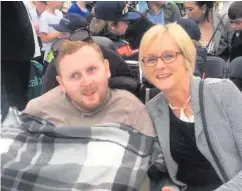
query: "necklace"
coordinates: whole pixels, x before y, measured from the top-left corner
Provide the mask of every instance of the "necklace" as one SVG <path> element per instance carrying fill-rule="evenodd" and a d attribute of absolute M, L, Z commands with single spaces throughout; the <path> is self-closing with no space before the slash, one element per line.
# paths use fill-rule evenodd
<path fill-rule="evenodd" d="M 183 122 L 188 122 L 192 123 L 191 122 L 193 123 L 194 121 L 194 117 L 193 115 L 189 117 L 186 116 L 184 111 L 185 109 L 186 108 L 190 110 L 192 113 L 192 110 L 191 109 L 187 107 L 187 105 L 191 98 L 191 95 L 187 100 L 185 104 L 182 108 L 174 107 L 169 103 L 170 108 L 173 110 L 180 110 L 180 120 L 185 121 Z"/>
<path fill-rule="evenodd" d="M 170 108 L 173 110 L 180 110 L 185 109 L 187 105 L 191 98 L 191 97 L 190 95 L 186 102 L 184 106 L 182 108 L 174 107 L 169 103 Z"/>

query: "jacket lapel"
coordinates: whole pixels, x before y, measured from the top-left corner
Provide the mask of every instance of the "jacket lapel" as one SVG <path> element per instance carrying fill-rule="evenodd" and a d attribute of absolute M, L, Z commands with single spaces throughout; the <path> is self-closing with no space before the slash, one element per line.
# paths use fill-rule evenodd
<path fill-rule="evenodd" d="M 186 185 L 179 181 L 178 181 L 175 176 L 176 176 L 178 170 L 178 166 L 176 162 L 173 159 L 171 155 L 170 148 L 170 122 L 169 107 L 167 102 L 163 96 L 161 94 L 160 98 L 162 99 L 157 100 L 157 105 L 156 103 L 157 111 L 159 112 L 155 112 L 151 115 L 154 115 L 155 121 L 156 130 L 159 140 L 164 157 L 168 167 L 167 168 L 171 178 L 176 184 L 183 186 L 185 186 Z"/>
<path fill-rule="evenodd" d="M 197 140 L 199 136 L 203 129 L 202 125 L 200 112 L 199 97 L 199 84 L 201 79 L 199 78 L 192 77 L 190 83 L 190 92 L 191 96 L 192 108 L 194 116 L 194 120 L 196 121 L 195 126 L 195 134 Z"/>

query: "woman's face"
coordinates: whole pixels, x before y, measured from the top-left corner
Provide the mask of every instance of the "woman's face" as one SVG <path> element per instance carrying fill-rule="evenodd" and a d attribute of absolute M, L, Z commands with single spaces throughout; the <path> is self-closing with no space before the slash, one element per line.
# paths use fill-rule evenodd
<path fill-rule="evenodd" d="M 163 92 L 169 92 L 175 90 L 179 86 L 181 81 L 189 77 L 189 73 L 185 66 L 185 60 L 178 46 L 174 40 L 167 34 L 166 34 L 161 37 L 154 40 L 149 46 L 144 54 L 144 58 L 141 65 L 144 74 L 148 81 L 149 81 Z M 160 58 L 156 58 L 162 56 L 163 60 Z"/>
<path fill-rule="evenodd" d="M 195 1 L 185 1 L 185 6 L 186 14 L 188 18 L 193 20 L 195 21 L 199 21 L 201 18 L 203 14 L 203 10 L 197 5 Z"/>

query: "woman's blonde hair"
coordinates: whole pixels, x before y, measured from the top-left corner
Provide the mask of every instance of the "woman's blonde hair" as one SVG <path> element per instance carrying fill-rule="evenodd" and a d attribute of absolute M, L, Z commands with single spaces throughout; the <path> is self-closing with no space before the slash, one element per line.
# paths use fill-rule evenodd
<path fill-rule="evenodd" d="M 192 75 L 194 71 L 196 59 L 196 49 L 193 42 L 189 36 L 186 32 L 181 26 L 177 24 L 171 23 L 172 24 L 162 25 L 156 25 L 149 29 L 144 35 L 141 41 L 139 53 L 139 62 L 142 63 L 142 60 L 147 51 L 147 50 L 152 44 L 155 40 L 159 39 L 166 34 L 167 34 L 175 41 L 179 48 L 182 54 L 186 61 L 185 63 L 185 67 L 189 70 L 190 74 Z"/>

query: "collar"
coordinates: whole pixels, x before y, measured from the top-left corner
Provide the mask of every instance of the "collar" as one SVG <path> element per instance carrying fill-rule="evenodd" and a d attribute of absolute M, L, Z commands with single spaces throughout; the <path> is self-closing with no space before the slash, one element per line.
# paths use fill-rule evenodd
<path fill-rule="evenodd" d="M 96 109 L 91 111 L 87 111 L 83 109 L 76 104 L 72 102 L 72 101 L 67 94 L 63 92 L 65 97 L 71 105 L 72 105 L 81 113 L 82 117 L 88 116 L 92 116 L 96 114 L 97 113 L 101 112 L 102 110 L 107 104 L 111 98 L 112 96 L 112 92 L 110 88 L 109 87 L 106 98 L 102 104 L 97 108 Z"/>
<path fill-rule="evenodd" d="M 164 5 L 159 11 L 157 15 L 155 13 L 149 9 L 147 9 L 147 11 L 150 15 L 151 14 L 155 16 L 158 16 L 162 13 Z"/>

